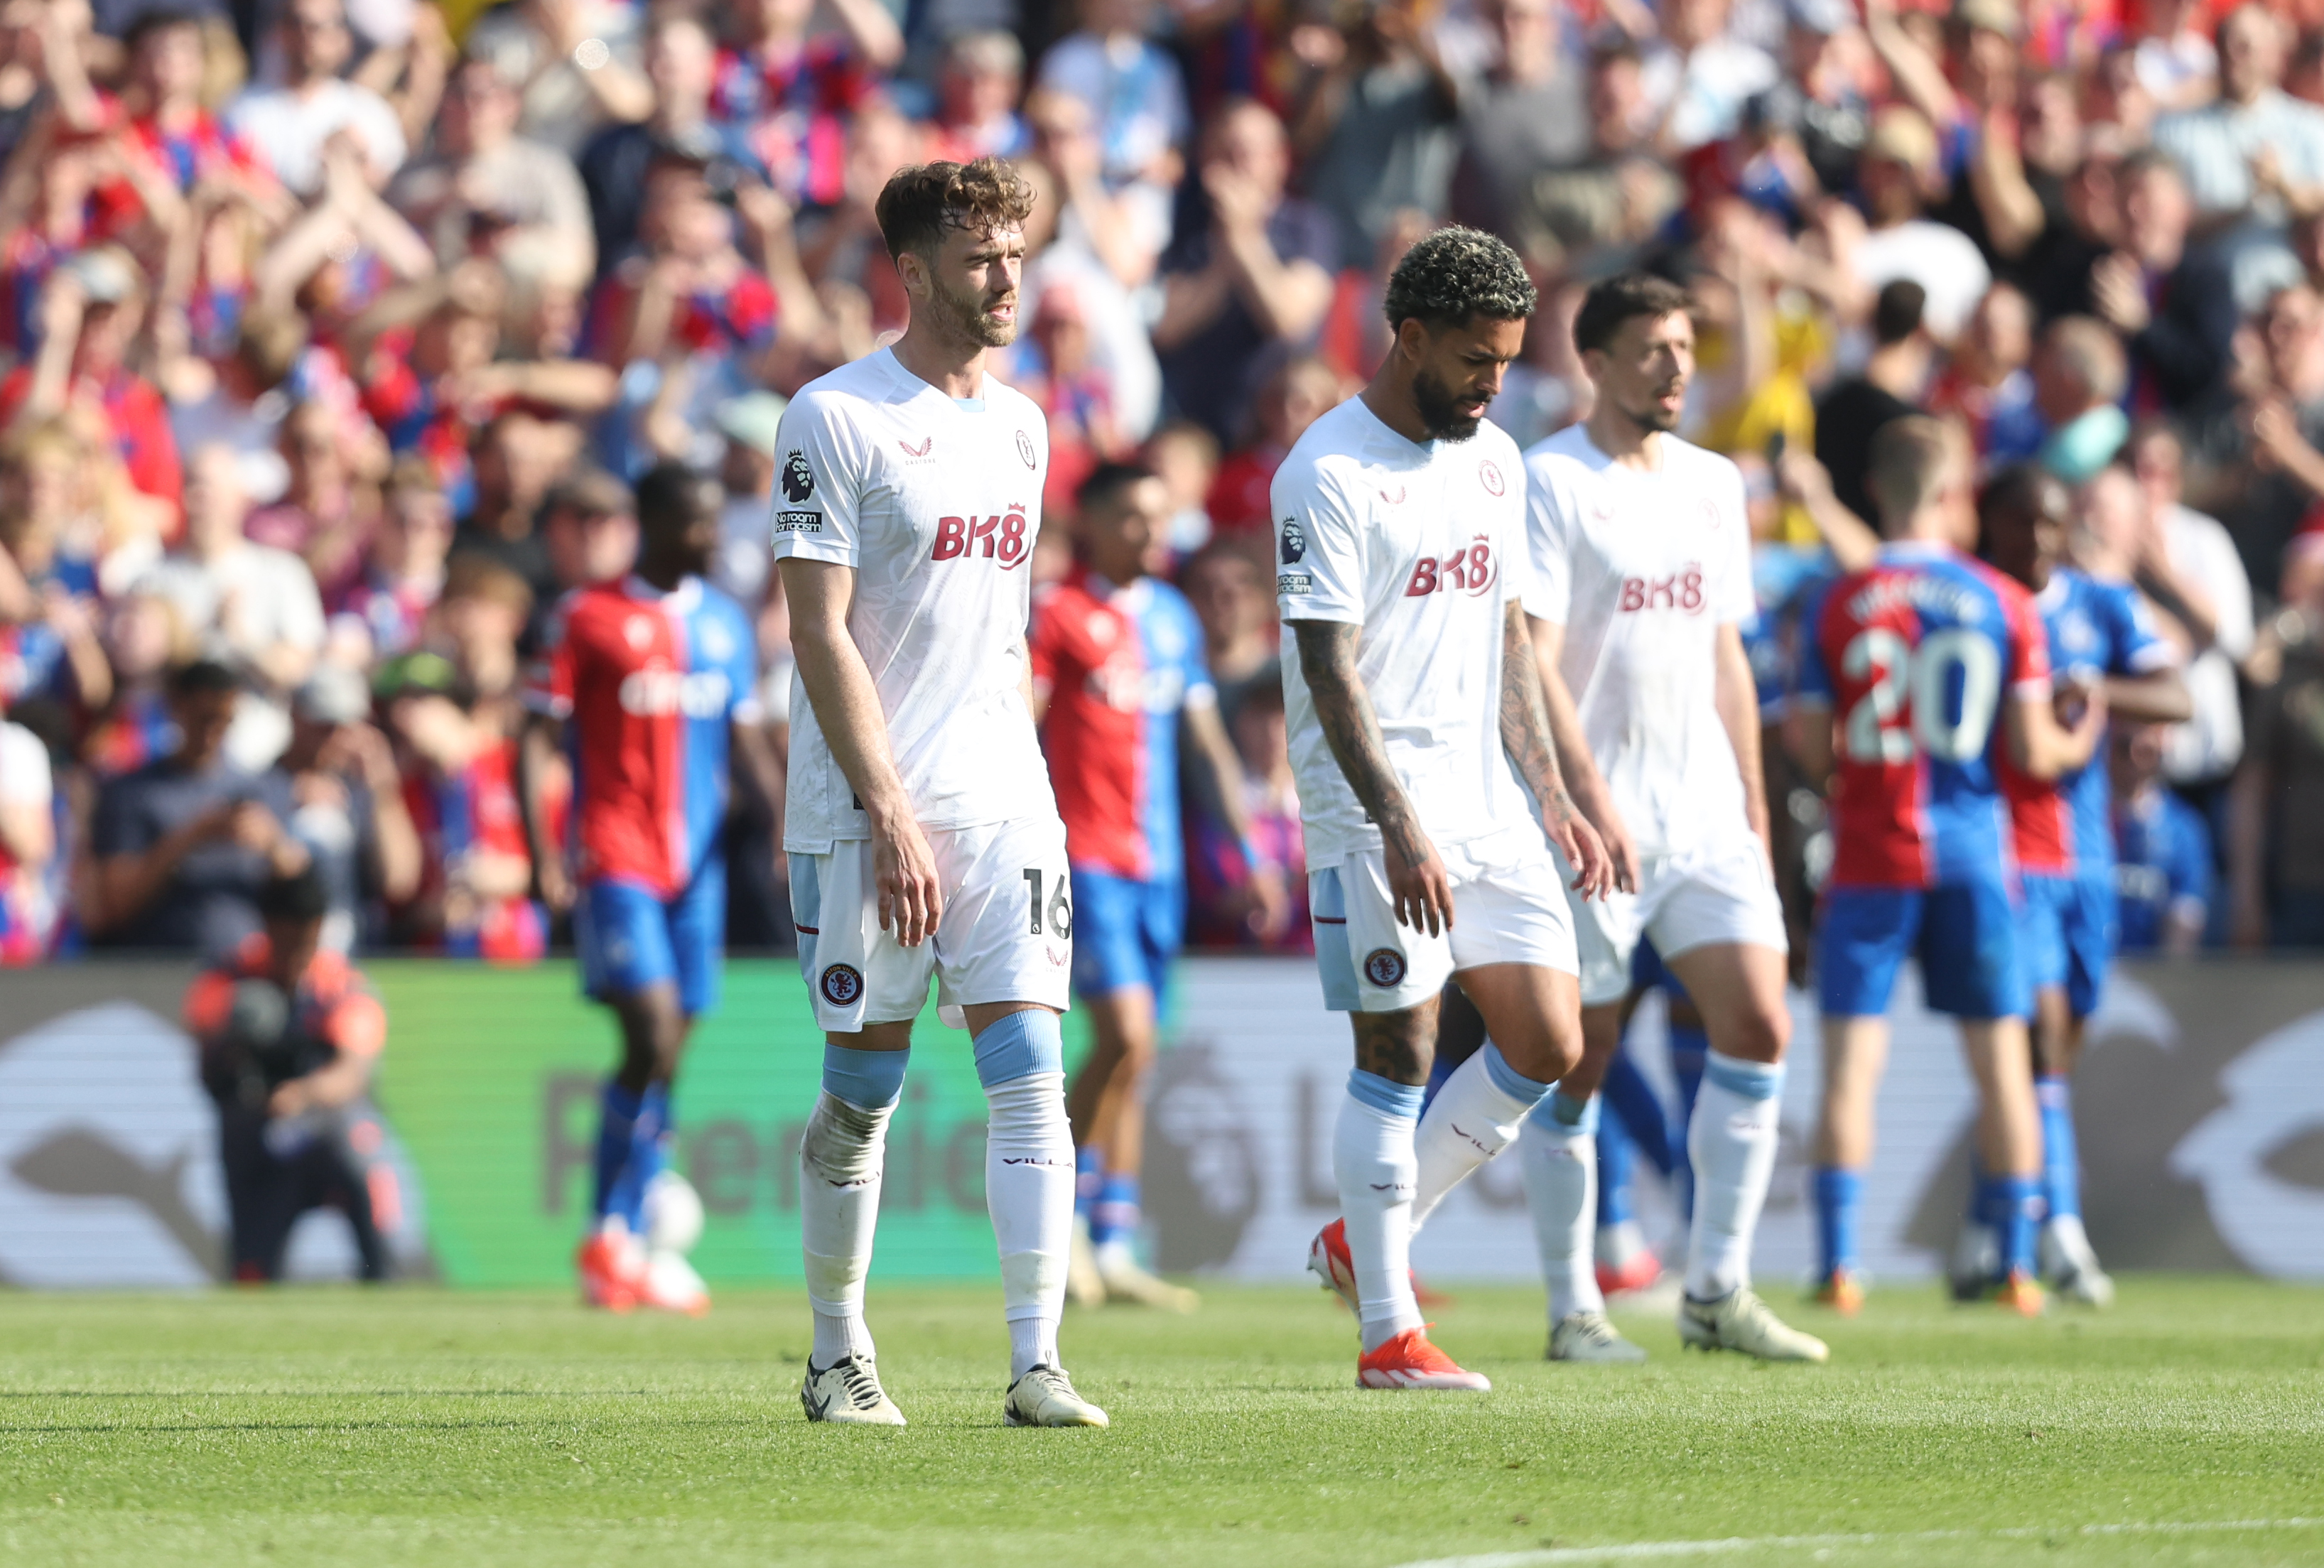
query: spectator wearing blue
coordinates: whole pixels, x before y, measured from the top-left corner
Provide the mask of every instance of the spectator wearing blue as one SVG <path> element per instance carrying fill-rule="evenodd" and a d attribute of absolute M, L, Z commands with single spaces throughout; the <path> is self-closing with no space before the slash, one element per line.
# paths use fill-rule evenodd
<path fill-rule="evenodd" d="M 2213 898 L 2214 883 L 2211 837 L 2203 816 L 2162 782 L 2165 726 L 2116 724 L 2110 737 L 2109 769 L 2114 798 L 2113 821 L 2116 854 L 2116 871 L 2120 949 L 2124 954 L 2179 955 L 2195 952 L 2201 944 Z"/>

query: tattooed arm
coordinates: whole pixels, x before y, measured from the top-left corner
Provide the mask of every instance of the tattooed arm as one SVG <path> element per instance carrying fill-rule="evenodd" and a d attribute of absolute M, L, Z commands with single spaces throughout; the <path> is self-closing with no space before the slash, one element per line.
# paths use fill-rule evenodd
<path fill-rule="evenodd" d="M 1398 921 L 1434 936 L 1452 926 L 1452 911 L 1449 875 L 1388 760 L 1377 716 L 1355 666 L 1360 629 L 1351 623 L 1294 619 L 1300 669 L 1330 749 L 1358 800 L 1383 835 L 1387 872 Z"/>
<path fill-rule="evenodd" d="M 1603 896 L 1613 881 L 1613 864 L 1600 838 L 1570 797 L 1559 764 L 1534 641 L 1522 604 L 1513 598 L 1507 606 L 1499 717 L 1500 738 L 1519 775 L 1536 794 L 1549 836 L 1578 875 L 1572 885 L 1586 898 Z"/>

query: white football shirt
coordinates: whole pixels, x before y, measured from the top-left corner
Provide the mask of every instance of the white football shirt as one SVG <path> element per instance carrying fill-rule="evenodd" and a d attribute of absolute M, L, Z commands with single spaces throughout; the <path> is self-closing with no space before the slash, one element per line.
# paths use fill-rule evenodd
<path fill-rule="evenodd" d="M 982 397 L 964 405 L 913 374 L 885 348 L 814 381 L 792 400 L 779 424 L 780 461 L 771 518 L 773 556 L 845 564 L 857 573 L 848 626 L 879 691 L 893 757 L 921 826 L 945 830 L 1055 813 L 1054 796 L 1022 689 L 1032 556 L 1048 455 L 1047 424 L 1036 403 L 987 374 Z M 869 827 L 795 674 L 786 846 L 791 853 L 827 853 L 834 841 L 869 837 Z"/>
<path fill-rule="evenodd" d="M 1720 625 L 1748 626 L 1757 618 L 1743 479 L 1732 461 L 1665 434 L 1661 438 L 1662 467 L 1650 473 L 1614 464 L 1576 423 L 1540 442 L 1526 454 L 1531 583 L 1525 601 L 1529 613 L 1566 629 L 1560 671 L 1576 705 L 1589 746 L 1641 854 L 1679 853 L 1730 839 L 1748 826 L 1738 761 L 1715 705 L 1716 638 Z"/>
<path fill-rule="evenodd" d="M 1432 841 L 1440 846 L 1475 842 L 1513 830 L 1538 835 L 1530 792 L 1518 781 L 1501 745 L 1499 718 L 1506 605 L 1524 596 L 1523 461 L 1513 441 L 1489 421 L 1468 442 L 1416 445 L 1386 426 L 1358 397 L 1348 399 L 1307 429 L 1272 481 L 1280 613 L 1285 621 L 1335 621 L 1360 627 L 1357 669 L 1379 718 L 1388 761 Z M 1381 842 L 1332 752 L 1288 635 L 1282 661 L 1290 747 L 1311 866 L 1332 866 Z"/>

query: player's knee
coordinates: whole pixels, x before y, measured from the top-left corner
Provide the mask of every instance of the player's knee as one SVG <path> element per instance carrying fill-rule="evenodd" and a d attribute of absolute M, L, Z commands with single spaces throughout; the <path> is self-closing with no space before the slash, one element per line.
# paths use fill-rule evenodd
<path fill-rule="evenodd" d="M 1781 1061 L 1788 1046 L 1792 1025 L 1788 1012 L 1779 1008 L 1752 1007 L 1739 1010 L 1712 1032 L 1713 1047 L 1720 1054 L 1743 1060 L 1770 1064 Z"/>

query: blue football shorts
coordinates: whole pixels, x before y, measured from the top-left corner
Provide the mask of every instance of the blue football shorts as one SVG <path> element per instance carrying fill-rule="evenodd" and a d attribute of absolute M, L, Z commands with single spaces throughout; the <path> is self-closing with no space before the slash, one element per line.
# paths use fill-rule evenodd
<path fill-rule="evenodd" d="M 718 1001 L 726 899 L 726 876 L 723 859 L 706 860 L 685 890 L 669 899 L 641 883 L 620 878 L 594 879 L 580 887 L 574 914 L 574 930 L 586 995 L 606 1001 L 662 982 L 676 982 L 682 1010 L 691 1018 L 710 1011 Z"/>

